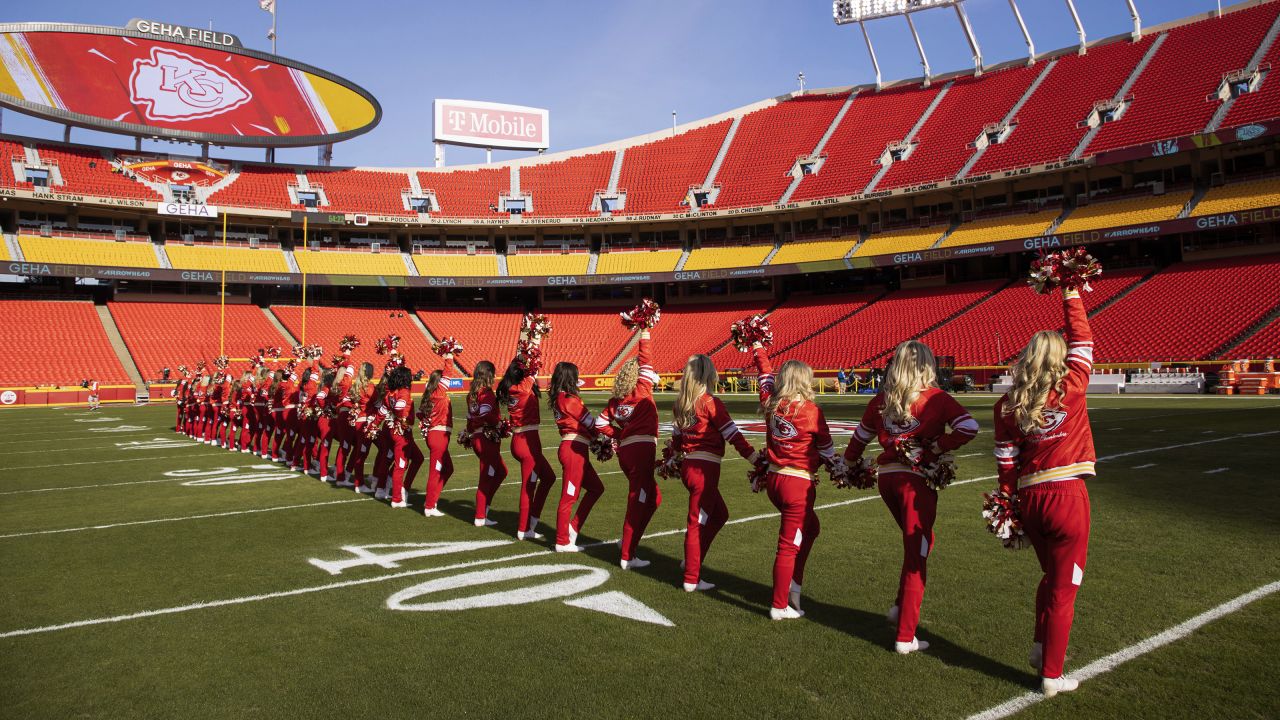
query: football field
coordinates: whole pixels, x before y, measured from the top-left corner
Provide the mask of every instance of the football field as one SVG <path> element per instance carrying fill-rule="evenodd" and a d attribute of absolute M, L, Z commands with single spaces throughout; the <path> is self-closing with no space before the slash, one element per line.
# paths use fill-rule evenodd
<path fill-rule="evenodd" d="M 1094 527 L 1066 669 L 1084 680 L 1078 692 L 1040 702 L 1038 675 L 1026 664 L 1039 571 L 1033 551 L 1006 551 L 982 526 L 982 493 L 994 487 L 990 396 L 960 396 L 984 430 L 959 452 L 958 481 L 942 493 L 919 637 L 932 645 L 926 652 L 899 657 L 884 613 L 894 600 L 902 554 L 901 534 L 875 491 L 837 490 L 824 477 L 817 498 L 822 530 L 808 563 L 802 620 L 772 623 L 767 614 L 778 517 L 766 496 L 749 492 L 742 459 L 725 461 L 721 483 L 731 518 L 711 549 L 702 574 L 716 589 L 688 595 L 680 588 L 687 492 L 678 481 L 659 481 L 664 499 L 640 548 L 650 567 L 623 572 L 617 556 L 627 485 L 615 462 L 596 464 L 607 487 L 578 540 L 589 549 L 579 554 L 552 553 L 556 487 L 543 514 L 545 541 L 515 541 L 518 466 L 503 448 L 511 475 L 495 499 L 493 529 L 472 526 L 477 463 L 469 451 L 451 445 L 457 467 L 439 505 L 447 517 L 422 517 L 423 469 L 407 510 L 295 473 L 254 456 L 212 448 L 174 433 L 172 406 L 7 410 L 0 415 L 0 716 L 7 718 L 340 718 L 369 717 L 654 718 L 661 717 L 950 718 L 985 717 L 1272 718 L 1280 716 L 1280 399 L 1268 398 L 1166 397 L 1090 398 L 1100 475 L 1089 483 Z M 829 420 L 842 420 L 841 451 L 868 398 L 820 397 Z M 757 419 L 754 398 L 725 398 L 740 426 Z M 557 473 L 555 429 L 544 416 L 542 442 Z M 599 410 L 604 396 L 587 395 L 587 407 Z M 658 398 L 664 419 L 669 417 L 669 395 Z"/>

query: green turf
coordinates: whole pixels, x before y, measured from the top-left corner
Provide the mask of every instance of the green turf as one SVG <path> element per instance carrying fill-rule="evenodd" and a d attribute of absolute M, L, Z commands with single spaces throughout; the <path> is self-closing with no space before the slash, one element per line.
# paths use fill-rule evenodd
<path fill-rule="evenodd" d="M 311 592 L 0 639 L 0 717 L 617 717 L 965 717 L 1027 692 L 1037 681 L 1025 662 L 1038 569 L 1032 552 L 1006 552 L 983 529 L 977 512 L 990 480 L 958 485 L 942 493 L 920 636 L 934 645 L 922 655 L 892 654 L 893 633 L 882 617 L 894 597 L 901 555 L 898 531 L 875 493 L 820 487 L 818 505 L 860 500 L 818 510 L 823 528 L 809 563 L 803 620 L 776 624 L 766 617 L 777 520 L 771 516 L 728 525 L 715 543 L 703 574 L 718 590 L 688 595 L 679 588 L 686 492 L 679 483 L 663 482 L 664 502 L 640 553 L 654 564 L 637 572 L 622 572 L 612 543 L 567 557 L 548 552 L 551 539 L 406 560 L 394 569 L 365 565 L 333 575 L 307 562 L 348 558 L 341 545 L 512 540 L 517 487 L 509 484 L 498 493 L 491 530 L 471 526 L 477 462 L 454 445 L 457 470 L 440 506 L 450 517 L 423 519 L 420 494 L 405 511 L 298 474 L 248 469 L 265 461 L 200 445 L 124 451 L 115 444 L 171 437 L 172 408 L 108 408 L 96 418 L 81 409 L 4 411 L 0 421 L 0 633 L 364 580 Z M 1151 450 L 1102 462 L 1090 489 L 1095 517 L 1088 570 L 1079 597 L 1067 671 L 1128 646 L 1280 577 L 1280 495 L 1275 487 L 1280 402 L 1272 398 L 1091 398 L 1099 456 Z M 1028 717 L 1277 717 L 1278 597 L 1269 597 L 1024 713 Z M 415 612 L 387 609 L 388 597 L 411 586 L 468 572 L 550 564 L 580 566 L 607 573 L 607 582 L 569 597 L 622 592 L 674 623 L 666 628 L 567 605 L 561 599 L 462 611 Z M 607 489 L 584 530 L 583 543 L 620 535 L 626 483 L 611 462 L 601 468 Z M 960 480 L 991 476 L 990 396 L 964 398 L 985 429 L 960 455 Z M 745 464 L 725 464 L 722 486 L 733 519 L 773 514 L 771 504 L 745 487 Z M 194 485 L 165 473 L 223 469 L 285 476 L 260 483 Z M 463 598 L 571 577 L 562 575 L 437 592 L 421 602 Z M 866 398 L 822 398 L 830 419 L 857 420 Z M 740 422 L 754 416 L 751 398 L 730 397 L 727 404 Z M 554 432 L 544 422 L 543 440 L 556 469 Z M 553 522 L 556 490 L 543 518 Z"/>

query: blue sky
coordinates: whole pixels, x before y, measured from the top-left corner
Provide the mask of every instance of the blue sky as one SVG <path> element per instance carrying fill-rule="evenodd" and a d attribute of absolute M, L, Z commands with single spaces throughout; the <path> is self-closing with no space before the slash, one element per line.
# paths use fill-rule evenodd
<path fill-rule="evenodd" d="M 541 106 L 551 109 L 552 151 L 569 150 L 670 127 L 672 110 L 683 123 L 797 89 L 796 74 L 803 70 L 809 89 L 872 82 L 874 74 L 856 26 L 835 26 L 829 0 L 541 0 L 444 2 L 431 0 L 279 0 L 279 54 L 330 70 L 368 88 L 381 102 L 385 116 L 375 131 L 335 147 L 335 165 L 431 165 L 431 100 L 440 96 Z M 268 51 L 269 16 L 252 0 L 182 3 L 169 0 L 66 0 L 41 3 L 4 2 L 0 21 L 57 21 L 122 26 L 132 17 L 203 26 L 237 34 L 247 46 Z M 1026 49 L 1006 0 L 968 0 L 966 6 L 987 64 L 1026 56 Z M 973 66 L 954 11 L 939 9 L 915 15 L 934 74 Z M 919 59 L 903 18 L 889 18 L 868 25 L 886 80 L 920 75 Z M 1019 0 L 1038 52 L 1075 44 L 1077 34 L 1062 0 Z M 1132 27 L 1124 0 L 1075 0 L 1090 40 L 1127 32 Z M 1215 0 L 1136 0 L 1145 27 L 1216 9 Z M 61 138 L 61 126 L 4 111 L 2 128 L 7 133 Z M 132 139 L 75 129 L 73 141 L 131 148 Z M 449 148 L 449 165 L 483 161 L 483 150 Z M 315 149 L 278 150 L 278 161 L 315 162 Z M 215 149 L 215 156 L 262 159 L 262 150 Z M 169 144 L 146 145 L 164 151 L 184 152 Z M 495 151 L 495 159 L 522 156 Z"/>

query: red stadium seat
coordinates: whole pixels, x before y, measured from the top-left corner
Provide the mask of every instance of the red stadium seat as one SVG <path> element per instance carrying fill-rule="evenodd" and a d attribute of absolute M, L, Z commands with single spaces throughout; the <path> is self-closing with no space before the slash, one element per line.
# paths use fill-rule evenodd
<path fill-rule="evenodd" d="M 174 373 L 179 364 L 193 365 L 198 360 L 211 361 L 219 355 L 220 347 L 219 340 L 221 324 L 219 305 L 209 303 L 130 302 L 110 302 L 108 307 L 144 381 L 162 377 L 162 368 L 169 367 Z M 230 304 L 225 307 L 225 353 L 231 358 L 249 359 L 255 356 L 258 349 L 268 346 L 280 346 L 287 354 L 290 343 L 265 316 L 262 309 L 255 305 Z M 232 365 L 233 371 L 238 372 L 250 367 L 247 362 Z"/>
<path fill-rule="evenodd" d="M 85 379 L 95 379 L 104 384 L 127 384 L 131 382 L 109 341 L 93 303 L 78 301 L 0 300 L 0 312 L 6 320 L 0 324 L 0 345 L 5 348 L 6 360 L 0 364 L 0 386 L 75 385 Z"/>

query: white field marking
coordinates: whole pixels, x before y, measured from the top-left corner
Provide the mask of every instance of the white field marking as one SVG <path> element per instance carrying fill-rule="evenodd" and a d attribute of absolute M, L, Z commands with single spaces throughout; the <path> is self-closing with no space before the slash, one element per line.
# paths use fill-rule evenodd
<path fill-rule="evenodd" d="M 1203 430 L 1201 434 L 1213 434 L 1215 431 L 1211 429 L 1207 430 Z"/>
<path fill-rule="evenodd" d="M 961 458 L 975 457 L 983 455 L 985 453 L 969 453 L 965 454 L 961 454 L 956 457 Z"/>
<path fill-rule="evenodd" d="M 171 449 L 179 447 L 193 447 L 202 443 L 186 439 L 176 438 L 156 438 L 146 444 L 132 444 L 137 442 L 101 446 L 79 447 L 72 449 L 76 453 L 91 450 L 140 450 Z M 42 449 L 19 451 L 10 451 L 3 453 L 7 455 L 36 454 L 48 454 L 62 451 L 55 449 L 47 449 Z"/>
<path fill-rule="evenodd" d="M 1116 459 L 1141 454 L 1176 449 L 1241 439 L 1261 437 L 1280 434 L 1280 430 L 1263 432 L 1239 434 L 1198 441 L 1153 448 L 1142 449 L 1118 453 L 1099 459 L 1099 461 Z"/>
<path fill-rule="evenodd" d="M 1070 674 L 1071 678 L 1083 682 L 1113 670 L 1125 663 L 1186 637 L 1195 631 L 1214 621 L 1240 610 L 1250 604 L 1280 591 L 1280 580 L 1260 587 L 1237 597 L 1153 636 L 1101 658 Z M 1044 700 L 1044 695 L 1037 692 L 1030 692 L 984 711 L 970 716 L 967 720 L 998 720 L 1018 713 Z"/>
<path fill-rule="evenodd" d="M 386 543 L 346 546 L 340 548 L 353 556 L 344 560 L 324 560 L 316 558 L 308 559 L 309 563 L 335 576 L 350 568 L 375 565 L 384 569 L 399 569 L 401 561 L 439 555 L 473 551 L 512 544 L 515 540 L 489 540 L 481 541 L 407 543 Z M 398 552 L 385 553 L 376 553 L 372 550 L 398 549 Z"/>
<path fill-rule="evenodd" d="M 1230 469 L 1227 467 L 1221 467 L 1205 471 L 1204 474 L 1217 474 L 1228 471 Z"/>
<path fill-rule="evenodd" d="M 124 458 L 122 459 L 89 461 L 30 466 L 16 466 L 10 467 L 0 466 L 0 471 L 6 471 L 58 468 L 75 466 L 127 462 L 137 462 L 137 458 Z M 221 452 L 213 453 L 190 454 L 155 458 L 147 458 L 148 461 L 156 460 L 183 459 L 195 457 L 208 457 L 225 454 Z"/>
<path fill-rule="evenodd" d="M 13 445 L 18 444 L 27 445 L 35 443 L 66 442 L 70 440 L 92 440 L 97 438 L 92 436 L 78 435 L 72 435 L 66 432 L 60 432 L 44 439 L 25 439 L 0 442 L 0 445 Z M 95 435 L 106 434 L 131 434 L 154 433 L 156 429 L 143 426 L 123 425 L 124 426 L 95 428 L 84 430 Z M 6 434 L 5 437 L 23 437 L 23 435 Z M 40 435 L 51 435 L 51 433 L 40 433 Z"/>
<path fill-rule="evenodd" d="M 1107 429 L 1108 432 L 1117 431 L 1123 430 L 1123 427 L 1113 427 Z"/>
<path fill-rule="evenodd" d="M 371 500 L 372 498 L 363 496 L 358 498 L 281 506 L 195 515 L 122 522 L 91 526 L 24 532 L 4 535 L 0 535 L 0 540 L 39 535 L 58 534 L 94 530 L 102 530 L 123 527 L 225 517 L 331 505 Z"/>
<path fill-rule="evenodd" d="M 78 419 L 73 421 L 79 423 L 96 423 L 118 421 L 123 421 L 123 418 L 113 417 L 96 417 L 94 418 Z"/>
<path fill-rule="evenodd" d="M 1152 467 L 1156 467 L 1158 465 L 1155 463 L 1148 463 L 1142 465 L 1136 466 L 1132 469 L 1137 470 L 1147 469 Z"/>
<path fill-rule="evenodd" d="M 9 631 L 0 634 L 0 639 L 131 620 L 204 609 L 300 595 L 423 575 L 542 556 L 553 551 L 549 549 L 542 549 L 532 552 L 492 559 L 472 561 L 436 568 L 408 571 L 372 578 L 352 580 L 243 597 L 217 600 L 140 612 Z M 867 495 L 845 501 L 816 506 L 814 510 L 825 509 L 874 500 L 877 496 Z M 736 524 L 778 516 L 776 512 L 745 518 L 730 519 L 726 524 Z M 216 517 L 288 509 L 289 507 L 272 508 L 211 515 L 204 517 Z M 1100 462 L 1131 454 L 1172 449 L 1167 447 L 1137 451 L 1098 458 Z M 649 538 L 677 535 L 684 532 L 684 528 L 648 534 Z M 952 482 L 953 486 L 996 479 L 997 475 Z M 134 524 L 171 521 L 196 518 L 177 518 L 158 521 L 142 521 Z M 617 541 L 603 541 L 592 545 L 596 546 L 612 544 Z M 1280 583 L 1273 583 L 1274 588 L 1267 591 L 1267 595 L 1280 587 Z M 1217 442 L 1232 438 L 1219 438 L 1209 442 Z M 337 503 L 358 501 L 359 499 L 335 502 Z M 1030 694 L 1034 703 L 1038 695 Z M 45 533 L 66 531 L 44 531 Z"/>
<path fill-rule="evenodd" d="M 531 564 L 508 567 L 479 570 L 428 580 L 395 593 L 386 600 L 386 609 L 405 611 L 452 611 L 533 603 L 544 600 L 563 598 L 592 590 L 610 580 L 610 572 L 604 568 L 578 564 Z M 567 578 L 528 587 L 523 587 L 434 601 L 415 602 L 417 598 L 443 592 L 447 593 L 472 587 L 534 577 L 570 574 Z"/>

